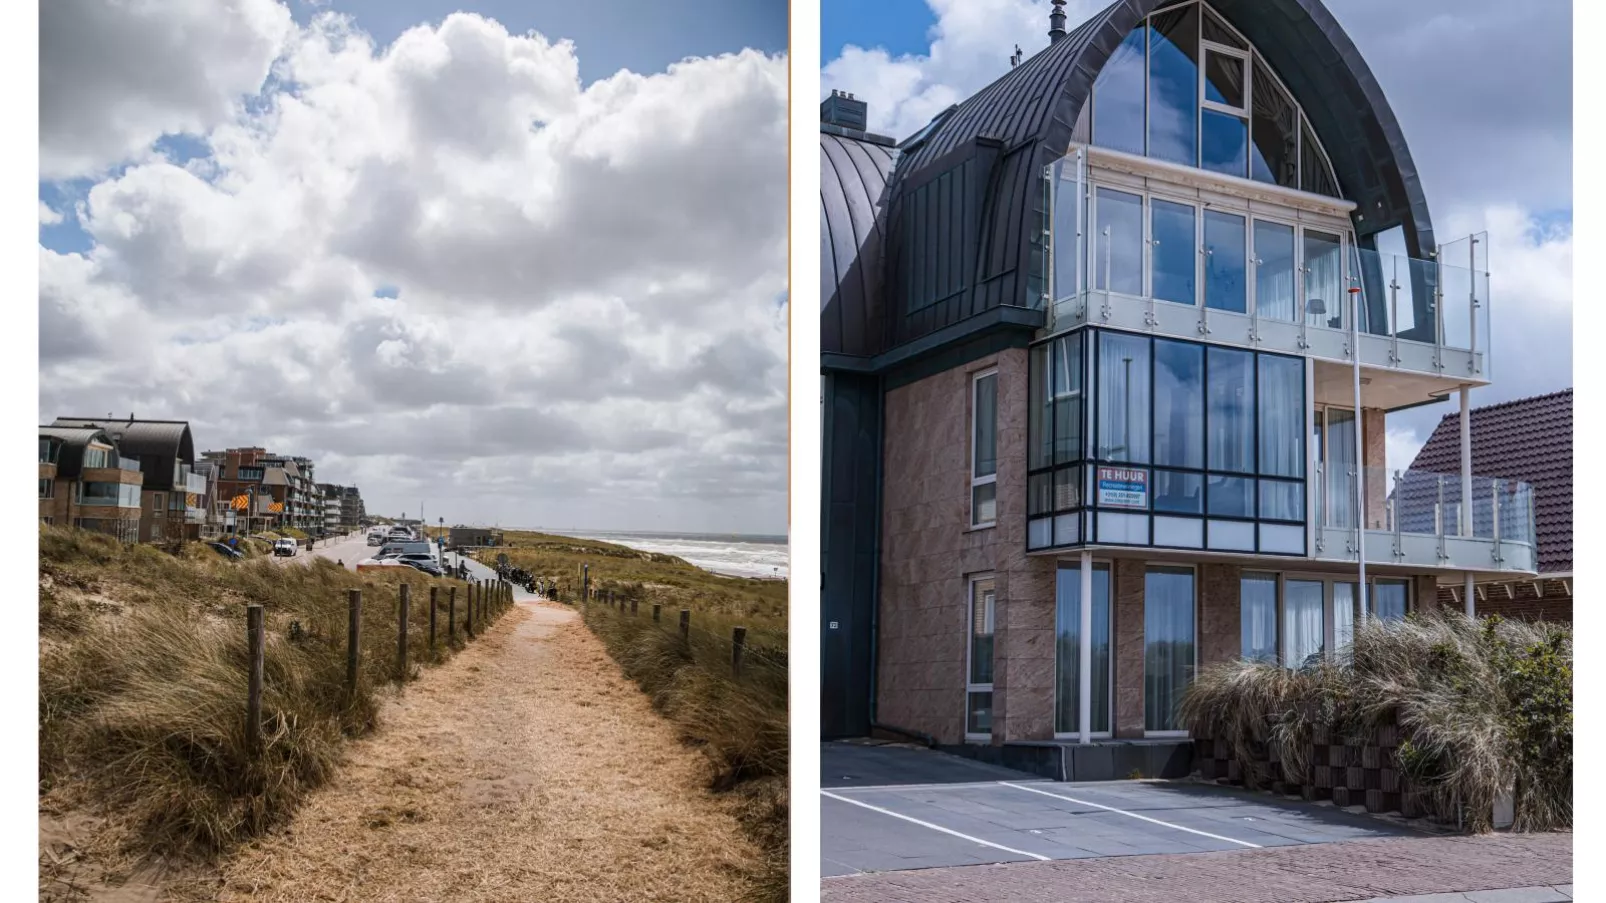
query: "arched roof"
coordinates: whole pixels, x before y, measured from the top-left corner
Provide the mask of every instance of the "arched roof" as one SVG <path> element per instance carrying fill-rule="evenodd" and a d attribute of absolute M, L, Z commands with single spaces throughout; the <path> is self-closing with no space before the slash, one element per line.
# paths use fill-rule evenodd
<path fill-rule="evenodd" d="M 1413 255 L 1433 247 L 1431 222 L 1418 175 L 1397 120 L 1374 76 L 1353 43 L 1320 0 L 1210 0 L 1211 6 L 1249 39 L 1295 95 L 1328 152 L 1345 196 L 1358 204 L 1363 234 L 1371 234 L 1403 224 Z M 1043 165 L 1062 155 L 1097 75 L 1120 43 L 1148 14 L 1170 0 L 1119 0 L 966 100 L 899 165 L 899 177 L 917 171 L 975 136 L 1001 139 L 1007 151 L 1029 142 L 1040 146 Z M 1024 167 L 1020 178 L 1035 178 L 1040 168 Z"/>
<path fill-rule="evenodd" d="M 98 442 L 117 448 L 117 443 L 103 431 L 92 427 L 64 426 L 59 423 L 48 426 L 40 426 L 39 436 L 59 441 L 62 447 L 57 464 L 57 476 L 70 479 L 77 479 L 81 473 L 85 450 L 91 442 Z"/>
<path fill-rule="evenodd" d="M 857 355 L 871 354 L 880 341 L 884 195 L 895 158 L 892 148 L 879 142 L 821 131 L 821 226 L 822 346 L 828 350 Z"/>
<path fill-rule="evenodd" d="M 87 427 L 102 429 L 113 438 L 121 453 L 139 459 L 144 473 L 144 489 L 176 489 L 174 475 L 175 463 L 193 464 L 195 460 L 194 444 L 188 422 L 175 421 L 98 418 L 57 418 L 53 425 L 59 427 Z"/>
<path fill-rule="evenodd" d="M 872 356 L 957 326 L 995 308 L 1031 307 L 1042 290 L 1041 215 L 1045 212 L 1041 177 L 1047 165 L 1066 153 L 1076 123 L 1100 71 L 1123 40 L 1163 0 L 1118 0 L 948 112 L 901 146 L 891 177 L 850 163 L 869 150 L 854 142 L 822 134 L 822 350 Z M 1421 257 L 1435 245 L 1425 197 L 1403 133 L 1376 79 L 1347 35 L 1319 0 L 1210 0 L 1211 6 L 1249 39 L 1294 95 L 1323 144 L 1345 197 L 1357 204 L 1355 227 L 1363 238 L 1401 225 L 1409 255 Z M 905 201 L 946 171 L 966 187 L 950 207 Z M 916 237 L 927 249 L 941 242 L 942 254 L 911 247 Z M 894 295 L 911 309 L 891 310 Z M 944 287 L 941 293 L 926 291 L 936 281 Z M 856 246 L 857 253 L 831 253 Z M 957 283 L 951 270 L 964 268 Z"/>

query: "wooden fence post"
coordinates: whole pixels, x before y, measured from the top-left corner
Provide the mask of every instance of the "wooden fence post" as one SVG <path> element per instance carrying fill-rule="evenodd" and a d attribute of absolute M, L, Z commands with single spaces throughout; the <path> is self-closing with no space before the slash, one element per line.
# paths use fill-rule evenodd
<path fill-rule="evenodd" d="M 362 591 L 358 589 L 350 589 L 348 593 L 348 640 L 346 686 L 348 696 L 354 697 L 357 689 L 359 665 Z"/>
<path fill-rule="evenodd" d="M 467 590 L 466 620 L 465 631 L 467 638 L 472 640 L 475 636 L 474 629 L 475 603 L 475 584 L 472 580 L 468 583 Z"/>
<path fill-rule="evenodd" d="M 248 649 L 249 667 L 246 724 L 249 748 L 253 753 L 260 752 L 262 741 L 261 713 L 264 667 L 264 607 L 260 604 L 249 604 L 247 609 Z"/>
<path fill-rule="evenodd" d="M 660 622 L 661 604 L 654 603 L 652 607 L 652 618 L 655 623 Z"/>
<path fill-rule="evenodd" d="M 689 609 L 681 609 L 680 614 L 679 625 L 682 642 L 689 645 L 689 641 L 690 619 L 691 613 Z"/>
<path fill-rule="evenodd" d="M 630 611 L 633 616 L 637 615 L 638 605 L 638 599 L 633 596 L 630 600 Z"/>
<path fill-rule="evenodd" d="M 432 586 L 430 590 L 429 617 L 429 649 L 433 655 L 436 646 L 437 624 L 438 587 Z"/>
<path fill-rule="evenodd" d="M 590 589 L 589 564 L 582 564 L 582 597 L 588 601 L 590 600 Z"/>
<path fill-rule="evenodd" d="M 731 663 L 733 677 L 739 677 L 741 673 L 746 633 L 746 626 L 734 626 L 732 632 L 732 658 Z"/>
<path fill-rule="evenodd" d="M 410 584 L 403 583 L 399 588 L 398 643 L 397 659 L 398 681 L 405 682 L 407 678 L 408 636 L 408 624 L 410 612 Z"/>
<path fill-rule="evenodd" d="M 448 645 L 455 643 L 456 637 L 456 622 L 455 618 L 456 610 L 456 586 L 448 588 Z"/>

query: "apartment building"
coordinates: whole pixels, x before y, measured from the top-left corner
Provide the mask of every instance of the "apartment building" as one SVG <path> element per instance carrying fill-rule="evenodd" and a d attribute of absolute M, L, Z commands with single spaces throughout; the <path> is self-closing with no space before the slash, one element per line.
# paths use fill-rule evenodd
<path fill-rule="evenodd" d="M 146 542 L 193 540 L 200 538 L 209 503 L 209 485 L 204 475 L 196 473 L 194 445 L 188 421 L 142 420 L 130 415 L 127 419 L 60 417 L 52 425 L 56 427 L 101 429 L 114 439 L 120 453 L 140 462 L 142 472 L 142 514 L 140 519 L 139 540 Z"/>
<path fill-rule="evenodd" d="M 143 477 L 140 460 L 121 454 L 114 436 L 99 428 L 50 425 L 39 427 L 39 518 L 43 524 L 75 527 L 109 534 L 124 542 L 136 542 L 140 539 Z"/>
<path fill-rule="evenodd" d="M 327 530 L 347 532 L 358 529 L 366 518 L 366 512 L 358 487 L 325 483 L 318 487 L 324 499 L 325 525 Z"/>
<path fill-rule="evenodd" d="M 1178 702 L 1199 667 L 1245 655 L 1296 666 L 1342 649 L 1360 618 L 1395 618 L 1439 603 L 1440 589 L 1534 576 L 1539 566 L 1531 487 L 1520 479 L 1474 472 L 1472 442 L 1438 471 L 1386 472 L 1385 415 L 1456 398 L 1461 436 L 1467 436 L 1469 390 L 1491 383 L 1487 240 L 1437 235 L 1400 125 L 1357 49 L 1319 0 L 1115 3 L 1070 32 L 1055 0 L 1048 46 L 899 143 L 865 132 L 865 104 L 842 93 L 822 103 L 823 699 L 824 736 L 861 736 L 880 726 L 1009 763 L 1085 747 L 1167 745 L 1186 759 Z M 1109 777 L 1089 763 L 1078 778 Z"/>

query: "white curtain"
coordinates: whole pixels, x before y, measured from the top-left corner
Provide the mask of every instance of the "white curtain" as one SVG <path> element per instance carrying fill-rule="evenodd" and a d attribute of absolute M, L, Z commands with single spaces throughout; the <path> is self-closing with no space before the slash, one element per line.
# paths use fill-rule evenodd
<path fill-rule="evenodd" d="M 1307 231 L 1305 235 L 1306 304 L 1307 326 L 1340 328 L 1342 323 L 1342 311 L 1344 303 L 1341 281 L 1342 274 L 1340 246 L 1338 237 Z"/>
<path fill-rule="evenodd" d="M 1277 616 L 1277 577 L 1271 574 L 1245 574 L 1241 579 L 1241 655 L 1246 658 L 1265 661 L 1275 661 L 1277 657 L 1276 638 Z"/>
<path fill-rule="evenodd" d="M 1108 460 L 1135 463 L 1149 463 L 1150 429 L 1149 405 L 1151 390 L 1150 341 L 1147 337 L 1111 332 L 1101 332 L 1098 362 L 1098 446 L 1100 457 Z"/>
<path fill-rule="evenodd" d="M 1259 468 L 1262 476 L 1303 477 L 1305 421 L 1304 398 L 1304 361 L 1294 358 L 1259 355 L 1258 399 L 1259 427 Z"/>
<path fill-rule="evenodd" d="M 1355 509 L 1355 419 L 1352 411 L 1340 409 L 1327 409 L 1326 449 L 1328 458 L 1325 475 L 1325 508 L 1328 526 L 1344 529 L 1352 529 L 1356 526 Z"/>
<path fill-rule="evenodd" d="M 1295 300 L 1294 231 L 1292 227 L 1257 220 L 1254 224 L 1254 239 L 1256 311 L 1259 317 L 1286 322 L 1296 322 Z"/>
<path fill-rule="evenodd" d="M 1333 584 L 1334 639 L 1334 650 L 1344 650 L 1353 643 L 1357 604 L 1356 593 L 1356 584 L 1340 582 Z"/>
<path fill-rule="evenodd" d="M 1320 655 L 1324 648 L 1324 584 L 1319 581 L 1288 580 L 1285 584 L 1284 651 L 1284 666 L 1299 668 L 1312 656 Z"/>

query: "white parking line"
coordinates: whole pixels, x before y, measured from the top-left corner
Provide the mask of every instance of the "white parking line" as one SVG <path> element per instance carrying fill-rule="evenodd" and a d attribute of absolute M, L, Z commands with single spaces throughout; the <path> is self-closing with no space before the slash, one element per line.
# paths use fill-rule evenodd
<path fill-rule="evenodd" d="M 1261 845 L 1178 825 L 1135 813 L 1075 798 L 1065 795 L 1041 790 L 1034 787 L 1003 781 L 999 781 L 1000 785 L 1056 798 L 1127 816 L 1155 824 L 1251 848 L 1261 848 Z"/>
<path fill-rule="evenodd" d="M 822 789 L 821 795 L 919 825 L 923 827 L 963 839 L 977 844 L 1042 861 L 1050 861 L 1051 857 L 1012 848 L 978 838 L 886 809 L 836 794 Z"/>

